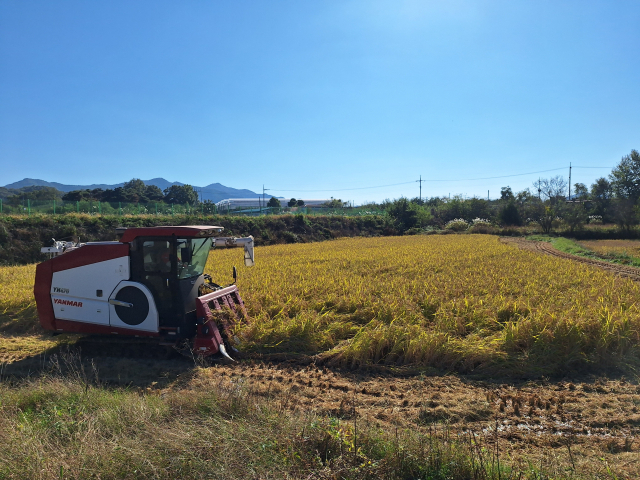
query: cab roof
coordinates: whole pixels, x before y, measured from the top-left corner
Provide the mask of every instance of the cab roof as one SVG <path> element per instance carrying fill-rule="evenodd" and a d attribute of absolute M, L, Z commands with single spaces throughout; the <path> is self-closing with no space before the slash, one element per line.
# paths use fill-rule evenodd
<path fill-rule="evenodd" d="M 186 226 L 170 226 L 138 227 L 134 228 L 118 227 L 115 232 L 120 236 L 119 241 L 123 243 L 128 243 L 139 237 L 164 237 L 168 236 L 185 237 L 211 237 L 222 232 L 225 227 L 217 226 L 190 225 Z"/>

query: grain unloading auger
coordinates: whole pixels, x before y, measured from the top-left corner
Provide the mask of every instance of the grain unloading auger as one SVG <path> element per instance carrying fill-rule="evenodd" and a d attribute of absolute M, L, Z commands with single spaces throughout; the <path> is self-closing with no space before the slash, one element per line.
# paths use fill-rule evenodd
<path fill-rule="evenodd" d="M 37 266 L 34 291 L 40 323 L 44 329 L 59 333 L 64 332 L 156 338 L 161 345 L 172 345 L 179 349 L 187 345 L 190 351 L 199 356 L 221 355 L 231 359 L 228 351 L 230 328 L 241 317 L 246 316 L 246 311 L 235 282 L 236 272 L 234 267 L 234 283 L 225 287 L 212 282 L 210 276 L 203 274 L 210 248 L 243 246 L 245 266 L 254 266 L 254 238 L 213 237 L 222 232 L 223 226 L 163 226 L 161 227 L 117 228 L 118 241 L 77 243 L 69 242 L 54 242 L 54 246 L 43 248 L 41 252 L 49 254 L 51 258 Z"/>

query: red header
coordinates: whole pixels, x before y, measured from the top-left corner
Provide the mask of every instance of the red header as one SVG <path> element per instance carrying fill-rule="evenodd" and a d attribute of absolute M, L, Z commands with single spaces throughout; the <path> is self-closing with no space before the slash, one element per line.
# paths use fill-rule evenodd
<path fill-rule="evenodd" d="M 192 226 L 163 226 L 151 227 L 129 228 L 125 230 L 119 242 L 126 243 L 133 241 L 136 237 L 161 237 L 174 235 L 178 237 L 212 237 L 221 232 L 225 228 L 218 226 L 201 226 L 196 225 Z"/>

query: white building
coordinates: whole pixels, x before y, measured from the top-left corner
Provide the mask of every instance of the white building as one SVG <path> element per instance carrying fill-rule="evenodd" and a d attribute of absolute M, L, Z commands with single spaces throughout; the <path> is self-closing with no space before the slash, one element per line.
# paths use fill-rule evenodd
<path fill-rule="evenodd" d="M 234 198 L 222 200 L 216 203 L 217 209 L 221 211 L 229 210 L 248 209 L 257 209 L 265 207 L 271 197 L 266 197 L 263 201 L 263 197 L 257 197 L 253 198 Z M 313 208 L 322 206 L 326 203 L 332 201 L 329 199 L 302 199 L 307 207 Z M 290 199 L 278 198 L 282 207 L 286 207 Z"/>

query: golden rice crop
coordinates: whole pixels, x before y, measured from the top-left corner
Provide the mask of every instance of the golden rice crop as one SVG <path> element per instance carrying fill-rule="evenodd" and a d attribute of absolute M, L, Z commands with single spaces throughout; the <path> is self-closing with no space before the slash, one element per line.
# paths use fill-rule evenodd
<path fill-rule="evenodd" d="M 35 276 L 35 265 L 28 265 L 26 266 L 18 266 L 4 267 L 0 268 L 0 315 L 4 315 L 17 314 L 19 311 L 35 304 L 33 293 L 33 288 Z"/>
<path fill-rule="evenodd" d="M 476 235 L 343 239 L 321 243 L 272 246 L 256 249 L 256 267 L 240 270 L 239 287 L 252 319 L 237 332 L 246 340 L 246 347 L 264 351 L 322 353 L 338 361 L 355 366 L 369 362 L 428 365 L 465 371 L 484 366 L 534 373 L 558 373 L 588 365 L 605 366 L 614 363 L 637 363 L 640 326 L 639 285 L 595 268 L 562 259 L 544 256 L 500 243 L 497 237 Z M 207 270 L 222 282 L 234 262 L 240 262 L 238 251 L 216 251 L 211 254 Z"/>
<path fill-rule="evenodd" d="M 353 366 L 369 363 L 410 364 L 468 371 L 481 367 L 526 374 L 551 374 L 593 366 L 626 365 L 639 364 L 639 285 L 595 268 L 559 258 L 543 256 L 500 243 L 496 237 L 475 235 L 341 239 L 324 243 L 282 245 L 258 248 L 256 267 L 240 269 L 239 286 L 251 318 L 236 331 L 246 350 L 316 354 Z M 0 355 L 14 357 L 22 347 L 30 352 L 47 348 L 52 340 L 35 336 L 39 331 L 33 296 L 34 265 L 0 268 Z M 230 279 L 231 265 L 242 262 L 240 250 L 214 250 L 206 269 L 220 284 Z M 7 338 L 18 333 L 32 336 Z"/>
<path fill-rule="evenodd" d="M 56 342 L 44 334 L 39 327 L 33 294 L 33 287 L 35 276 L 35 265 L 0 267 L 0 362 L 6 362 L 38 354 L 54 346 Z"/>

